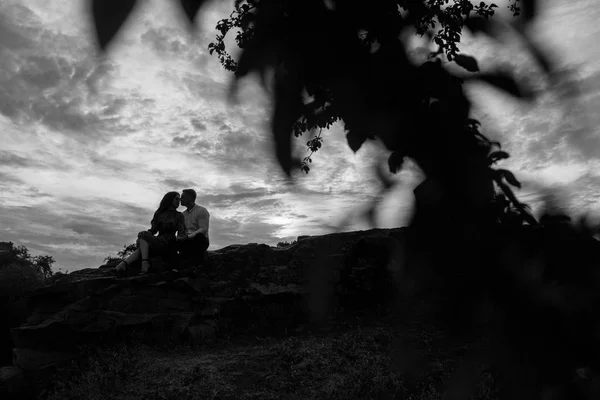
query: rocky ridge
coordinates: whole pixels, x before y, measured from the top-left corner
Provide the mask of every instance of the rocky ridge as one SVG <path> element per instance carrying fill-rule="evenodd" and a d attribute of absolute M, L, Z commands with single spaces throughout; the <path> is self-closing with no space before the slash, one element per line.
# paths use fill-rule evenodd
<path fill-rule="evenodd" d="M 393 294 L 393 286 L 388 263 L 391 252 L 398 247 L 405 235 L 404 228 L 338 233 L 319 236 L 301 236 L 293 246 L 277 248 L 262 244 L 232 245 L 209 253 L 199 273 L 187 270 L 175 271 L 156 262 L 156 272 L 143 276 L 115 277 L 110 266 L 74 271 L 52 285 L 35 291 L 28 299 L 30 314 L 25 324 L 12 330 L 13 350 L 13 366 L 0 368 L 0 391 L 14 392 L 30 378 L 37 379 L 53 368 L 76 357 L 80 345 L 120 341 L 127 336 L 148 344 L 165 344 L 180 343 L 200 345 L 239 335 L 288 335 L 302 329 L 309 323 L 360 315 L 383 314 Z"/>

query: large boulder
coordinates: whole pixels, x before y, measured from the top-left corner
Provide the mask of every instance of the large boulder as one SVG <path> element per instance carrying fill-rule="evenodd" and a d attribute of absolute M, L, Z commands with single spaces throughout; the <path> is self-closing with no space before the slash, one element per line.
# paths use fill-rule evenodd
<path fill-rule="evenodd" d="M 15 366 L 0 367 L 0 398 L 5 400 L 30 398 L 34 398 L 32 393 L 28 390 L 24 372 L 21 368 Z"/>

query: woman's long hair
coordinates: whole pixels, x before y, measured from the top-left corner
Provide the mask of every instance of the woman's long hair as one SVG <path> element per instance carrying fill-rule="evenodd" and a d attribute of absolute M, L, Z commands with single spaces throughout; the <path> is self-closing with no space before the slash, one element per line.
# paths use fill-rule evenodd
<path fill-rule="evenodd" d="M 160 214 L 165 211 L 167 211 L 173 209 L 173 202 L 175 198 L 175 197 L 180 196 L 178 192 L 173 191 L 165 194 L 161 201 L 159 206 L 154 215 L 152 220 L 153 220 Z"/>

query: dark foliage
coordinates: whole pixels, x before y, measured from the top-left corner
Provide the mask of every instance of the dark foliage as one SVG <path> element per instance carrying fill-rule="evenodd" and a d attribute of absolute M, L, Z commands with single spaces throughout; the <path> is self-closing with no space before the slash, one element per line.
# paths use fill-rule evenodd
<path fill-rule="evenodd" d="M 49 278 L 53 275 L 52 266 L 55 262 L 54 258 L 49 255 L 43 255 L 32 257 L 27 247 L 21 245 L 14 247 L 13 245 L 8 253 L 0 259 L 0 270 L 11 265 L 15 265 L 22 268 L 28 268 L 32 269 L 41 275 L 42 278 Z"/>
<path fill-rule="evenodd" d="M 291 242 L 286 241 L 278 242 L 276 246 L 276 247 L 281 248 L 285 248 L 293 245 L 297 243 L 296 239 Z"/>
<path fill-rule="evenodd" d="M 128 245 L 124 245 L 122 249 L 118 252 L 116 256 L 112 256 L 110 255 L 108 256 L 103 260 L 105 264 L 112 264 L 120 261 L 127 258 L 130 255 L 137 249 L 137 247 L 135 243 L 133 243 Z"/>
<path fill-rule="evenodd" d="M 100 48 L 105 50 L 136 5 L 136 0 L 91 0 L 92 15 L 96 30 L 96 35 Z"/>
<path fill-rule="evenodd" d="M 14 247 L 9 241 L 9 250 L 0 257 L 0 366 L 10 364 L 12 356 L 12 345 L 10 337 L 10 329 L 24 322 L 27 315 L 26 296 L 32 291 L 51 281 L 53 276 L 52 266 L 55 261 L 52 256 L 44 255 L 32 257 L 27 248 L 22 245 Z"/>

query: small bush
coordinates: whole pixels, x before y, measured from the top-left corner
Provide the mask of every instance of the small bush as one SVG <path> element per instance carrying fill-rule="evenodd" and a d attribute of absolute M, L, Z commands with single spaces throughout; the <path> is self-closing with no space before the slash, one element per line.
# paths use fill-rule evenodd
<path fill-rule="evenodd" d="M 294 240 L 291 242 L 286 241 L 278 242 L 276 246 L 276 247 L 280 248 L 284 248 L 292 246 L 296 244 L 297 242 L 298 241 Z"/>
<path fill-rule="evenodd" d="M 45 278 L 35 267 L 27 265 L 21 265 L 17 263 L 12 263 L 4 266 L 0 270 L 0 309 L 5 317 L 4 322 L 7 322 L 9 328 L 24 322 L 28 313 L 26 297 L 31 291 L 44 286 Z"/>
<path fill-rule="evenodd" d="M 64 367 L 56 371 L 53 386 L 49 389 L 44 397 L 49 400 L 68 399 L 84 399 L 97 400 L 114 399 L 123 389 L 126 382 L 137 374 L 140 364 L 140 359 L 137 352 L 133 351 L 126 345 L 117 345 L 98 349 L 88 347 L 81 349 L 82 355 L 79 361 L 73 361 L 70 366 Z"/>
<path fill-rule="evenodd" d="M 8 297 L 19 297 L 25 295 L 29 292 L 38 288 L 44 286 L 44 277 L 33 265 L 24 265 L 14 262 L 0 268 L 0 293 Z"/>

